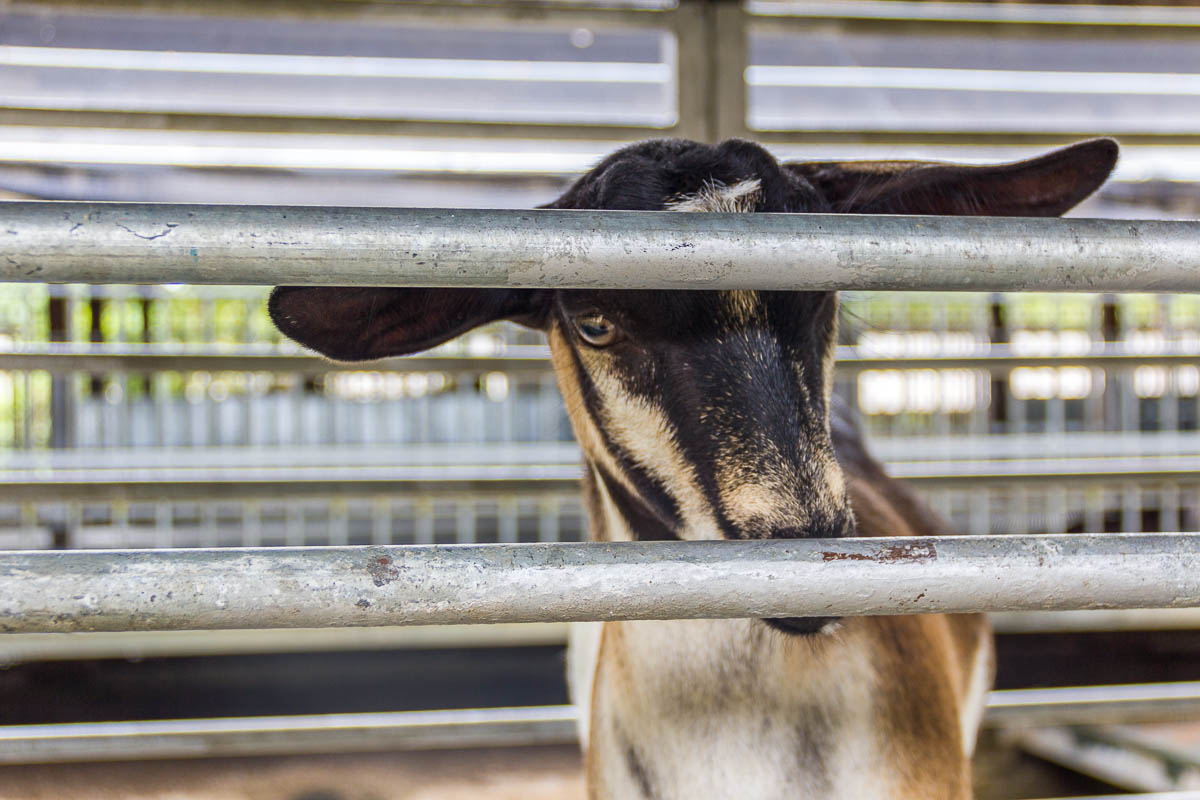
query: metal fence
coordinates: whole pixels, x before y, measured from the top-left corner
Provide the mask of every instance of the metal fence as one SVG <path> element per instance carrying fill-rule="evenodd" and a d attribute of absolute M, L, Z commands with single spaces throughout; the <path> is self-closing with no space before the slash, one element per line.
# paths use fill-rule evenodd
<path fill-rule="evenodd" d="M 436 284 L 438 272 L 424 268 L 426 261 L 455 271 L 455 280 L 466 285 L 620 285 L 628 277 L 619 269 L 605 269 L 599 278 L 583 269 L 593 259 L 605 261 L 613 248 L 587 238 L 587 229 L 622 230 L 622 239 L 646 266 L 636 285 L 657 288 L 702 287 L 733 285 L 798 289 L 823 288 L 843 275 L 858 274 L 856 284 L 871 286 L 876 264 L 898 261 L 913 265 L 905 274 L 913 288 L 963 283 L 953 272 L 951 254 L 971 253 L 979 268 L 969 288 L 1011 290 L 1034 271 L 1056 288 L 1124 289 L 1144 283 L 1153 287 L 1196 288 L 1200 273 L 1200 223 L 1177 223 L 1143 227 L 1130 223 L 978 219 L 952 224 L 933 218 L 849 218 L 810 216 L 676 216 L 593 211 L 574 215 L 549 212 L 492 212 L 462 215 L 476 224 L 438 227 L 430 221 L 456 219 L 455 212 L 398 212 L 390 225 L 379 226 L 376 211 L 276 209 L 104 207 L 16 204 L 10 217 L 10 234 L 1 245 L 6 278 L 64 283 L 112 279 L 112 270 L 141 272 L 143 279 L 172 279 L 177 268 L 191 281 L 270 280 L 332 284 L 409 281 Z M 1190 513 L 1193 459 L 1170 454 L 1107 459 L 1103 469 L 1089 469 L 1088 453 L 1076 453 L 1080 460 L 1056 471 L 1038 470 L 1035 463 L 996 458 L 977 472 L 993 480 L 999 475 L 1012 491 L 1023 491 L 1021 481 L 1034 484 L 1051 474 L 1067 488 L 1045 498 L 1047 522 L 1062 526 L 1071 514 L 1072 486 L 1085 501 L 1084 515 L 1102 513 L 1104 505 L 1086 507 L 1090 489 L 1120 481 L 1126 488 L 1158 466 L 1160 472 L 1159 505 L 1172 508 L 1171 519 L 1159 518 L 1159 528 L 1176 528 Z M 546 467 L 543 453 L 527 468 L 535 474 L 513 475 L 514 465 L 494 469 L 490 464 L 451 462 L 440 477 L 437 466 L 422 465 L 407 476 L 392 463 L 382 470 L 374 465 L 347 466 L 341 482 L 355 494 L 376 480 L 380 488 L 365 493 L 379 498 L 401 485 L 423 492 L 442 484 L 452 491 L 505 480 L 526 484 L 542 481 L 562 493 L 573 476 Z M 223 496 L 261 497 L 274 472 L 275 491 L 310 493 L 315 485 L 327 491 L 333 480 L 304 481 L 287 467 L 258 465 L 260 482 L 251 466 L 232 476 L 220 476 L 220 465 L 162 465 L 160 474 L 182 473 L 175 481 L 202 495 L 206 485 L 213 501 Z M 1082 568 L 1090 594 L 1065 603 L 1093 607 L 1110 601 L 1122 605 L 1191 605 L 1196 594 L 1187 582 L 1189 534 L 1155 540 L 1101 539 L 1054 543 L 1051 551 L 1084 544 L 1130 549 L 1133 553 L 1157 540 L 1173 549 L 1175 566 L 1183 566 L 1179 586 L 1160 580 L 1168 595 L 1126 600 L 1104 597 L 1094 569 Z M 101 625 L 94 605 L 130 595 L 142 604 L 136 612 L 121 615 L 123 625 L 162 624 L 170 615 L 166 603 L 153 603 L 154 592 L 123 585 L 148 561 L 141 557 L 126 576 L 112 565 L 96 570 L 101 577 L 94 591 L 72 594 L 70 600 L 92 624 Z M 983 566 L 985 550 L 999 546 L 982 539 L 976 546 L 984 548 L 959 566 L 931 555 L 926 544 L 903 545 L 904 558 L 846 558 L 884 564 L 901 561 L 927 582 L 943 567 L 972 589 L 973 610 L 1011 608 L 1016 596 L 986 600 L 978 585 L 962 577 L 976 569 L 975 578 L 995 579 Z M 95 477 L 105 469 L 93 462 L 90 474 L 72 481 L 59 474 L 50 489 L 61 494 L 80 492 L 80 503 L 99 484 L 120 488 L 125 503 L 154 499 L 162 484 L 127 474 L 127 465 L 118 465 L 116 475 Z M 5 560 L 8 609 L 19 609 L 23 592 L 45 578 L 42 569 L 61 570 L 72 561 L 47 554 L 23 563 L 16 555 Z M 676 603 L 656 589 L 651 604 L 659 615 L 763 615 L 747 594 L 723 611 L 701 602 Z M 292 243 L 274 246 L 269 265 L 255 252 L 255 224 L 290 217 Z M 311 258 L 332 214 L 343 224 L 324 259 L 335 264 L 346 249 L 357 251 L 355 264 L 313 272 Z M 510 497 L 499 501 L 497 541 L 520 540 L 521 504 Z M 392 584 L 398 578 L 397 554 L 382 552 L 363 568 L 377 586 Z M 555 236 L 581 236 L 568 260 L 535 246 L 552 228 Z M 917 606 L 912 599 L 893 598 L 865 609 L 875 613 L 938 608 L 934 599 Z M 72 616 L 47 607 L 17 614 L 32 621 L 30 631 Z M 129 232 L 151 227 L 144 216 L 165 214 L 179 222 L 161 221 L 169 236 L 147 236 Z M 1115 570 L 1102 588 L 1111 588 L 1129 575 L 1142 590 L 1154 581 L 1134 570 Z M 878 222 L 871 250 L 850 255 L 862 228 Z M 1054 603 L 1034 585 L 1017 582 L 1028 603 Z M 201 527 L 220 543 L 219 501 Z M 435 602 L 447 620 L 463 622 L 475 619 L 465 610 Z M 247 604 L 225 596 L 235 585 L 222 581 L 220 604 L 239 613 Z M 457 236 L 455 264 L 437 264 L 446 240 Z M 656 573 L 677 560 L 686 572 L 697 565 L 681 552 L 650 569 Z M 538 603 L 537 619 L 580 618 L 577 613 L 558 614 Z M 1014 249 L 1043 256 L 1047 262 L 1025 267 Z M 603 547 L 590 551 L 591 567 L 616 556 Z M 833 597 L 809 595 L 806 602 L 840 610 Z M 299 504 L 289 504 L 283 521 L 295 532 Z M 545 577 L 547 571 L 532 562 L 513 574 Z M 768 613 L 811 613 L 815 605 L 791 605 Z M 595 608 L 590 618 L 610 618 L 633 612 Z M 183 567 L 190 555 L 162 555 L 161 563 Z M 349 538 L 350 503 L 345 505 L 339 537 Z M 335 624 L 335 618 L 323 613 L 303 618 L 310 623 Z M 372 525 L 374 541 L 390 539 L 394 532 Z M 1068 557 L 1057 574 L 1060 578 L 1081 566 Z M 283 553 L 274 558 L 253 554 L 245 558 L 265 558 L 272 570 L 282 563 Z M 477 564 L 466 569 L 477 580 L 491 572 Z M 689 244 L 686 262 L 674 255 L 681 240 Z M 958 460 L 954 482 L 971 478 Z M 682 587 L 688 580 L 654 582 L 659 587 Z M 707 275 L 705 265 L 722 264 L 723 274 Z M 1018 541 L 1017 546 L 1042 547 L 1047 540 Z M 364 600 L 349 610 L 375 607 L 376 601 Z M 156 587 L 170 584 L 164 575 L 150 579 Z M 23 491 L 33 493 L 36 480 L 32 475 Z M 739 559 L 721 561 L 722 568 L 731 569 Z M 550 560 L 567 558 L 566 551 L 555 551 Z M 231 574 L 251 575 L 248 564 Z M 644 561 L 657 551 L 651 549 L 634 560 Z M 191 612 L 178 618 L 200 624 Z M 1092 272 L 1084 266 L 1100 263 L 1104 268 Z M 434 541 L 427 528 L 419 540 Z M 741 249 L 728 247 L 730 239 L 741 242 Z M 296 597 L 281 606 L 293 610 Z M 488 236 L 489 225 L 503 233 Z M 1131 230 L 1163 236 L 1132 235 Z M 1161 272 L 1149 271 L 1147 265 L 1161 266 Z M 261 514 L 255 535 L 262 536 Z M 878 279 L 891 286 L 895 277 Z M 369 506 L 378 517 L 378 502 Z M 244 528 L 245 518 L 232 527 Z M 926 476 L 936 485 L 937 475 Z"/>
<path fill-rule="evenodd" d="M 585 537 L 582 511 L 575 491 L 579 460 L 539 335 L 511 327 L 491 327 L 427 355 L 369 365 L 332 365 L 281 343 L 262 312 L 262 289 L 224 286 L 167 287 L 28 284 L 4 332 L 13 343 L 0 357 L 7 396 L 3 429 L 12 448 L 0 460 L 0 545 L 11 547 L 124 547 L 576 541 Z M 965 533 L 1168 531 L 1200 528 L 1200 478 L 1196 470 L 1200 302 L 1192 295 L 889 294 L 848 292 L 836 389 L 862 416 L 879 455 Z M 61 280 L 129 278 L 132 263 L 184 256 L 188 276 L 230 281 L 247 255 L 225 256 L 239 239 L 253 240 L 253 226 L 290 217 L 292 250 L 310 254 L 327 211 L 171 207 L 167 210 L 144 207 L 11 204 L 5 248 L 17 264 L 35 258 L 41 270 L 30 276 L 10 264 L 7 278 L 54 279 L 56 270 L 86 263 L 85 272 L 58 273 Z M 598 220 L 522 212 L 392 212 L 381 222 L 371 210 L 333 212 L 370 241 L 402 238 L 410 262 L 435 262 L 439 244 L 452 235 L 497 273 L 518 260 L 524 267 L 542 257 L 531 244 L 522 252 L 515 243 L 553 219 L 567 238 Z M 1086 273 L 1087 288 L 1126 287 L 1126 266 L 1173 262 L 1178 285 L 1194 280 L 1191 224 L 1142 225 L 1137 240 L 1124 223 L 1041 222 L 1040 256 L 1054 257 L 1059 242 L 1087 233 L 1108 273 Z M 810 286 L 805 260 L 837 263 L 855 231 L 838 232 L 845 220 L 819 218 L 820 247 L 811 220 L 737 222 L 746 241 L 775 236 L 776 260 L 768 280 Z M 1028 223 L 1001 220 L 945 230 L 913 250 L 915 222 L 887 220 L 912 263 L 931 265 L 921 282 L 960 281 L 958 268 L 921 260 L 927 254 L 996 245 L 1031 232 Z M 654 246 L 669 254 L 677 236 L 687 238 L 693 258 L 751 268 L 753 248 L 713 250 L 715 236 L 688 223 L 675 232 L 650 215 L 600 215 L 604 226 L 654 224 Z M 55 227 L 119 260 L 113 273 L 97 274 L 103 258 L 51 254 Z M 986 272 L 994 290 L 1032 279 L 1010 258 L 1008 278 Z M 267 263 L 286 269 L 288 248 L 273 245 Z M 171 232 L 150 240 L 127 232 L 143 228 Z M 1158 287 L 1172 275 L 1166 267 L 1149 279 Z M 392 270 L 366 259 L 363 270 Z M 489 238 L 487 223 L 506 232 Z"/>
<path fill-rule="evenodd" d="M 362 1 L 242 4 L 224 52 L 194 52 L 206 19 L 231 14 L 228 2 L 145 2 L 110 2 L 94 9 L 57 1 L 6 5 L 0 60 L 0 188 L 21 197 L 218 202 L 526 207 L 552 198 L 573 175 L 622 142 L 650 136 L 753 137 L 785 157 L 1006 159 L 1087 134 L 1121 134 L 1124 155 L 1115 180 L 1086 211 L 1104 216 L 1196 216 L 1195 50 L 1200 24 L 1194 9 L 885 2 L 634 2 L 380 3 Z M 122 230 L 76 218 L 66 232 L 111 233 L 107 273 L 95 251 L 76 261 L 86 272 L 24 275 L 62 263 L 61 232 L 3 242 L 7 285 L 0 297 L 0 547 L 60 551 L 0 555 L 0 606 L 21 630 L 168 626 L 158 587 L 180 581 L 179 602 L 228 623 L 238 604 L 185 578 L 197 559 L 251 559 L 260 593 L 285 573 L 315 581 L 304 545 L 368 545 L 335 552 L 363 592 L 331 600 L 352 624 L 406 621 L 392 569 L 415 554 L 394 544 L 574 542 L 587 536 L 576 487 L 578 457 L 539 337 L 513 327 L 492 327 L 424 356 L 366 366 L 328 365 L 281 342 L 263 313 L 261 287 L 127 284 L 233 279 L 205 241 L 168 272 L 159 255 L 178 255 L 187 228 L 152 207 Z M 945 268 L 936 286 L 922 272 L 872 271 L 873 281 L 905 292 L 846 291 L 836 391 L 859 412 L 875 452 L 965 534 L 1200 531 L 1200 297 L 1094 292 L 1197 290 L 1195 227 L 1045 222 L 1037 254 L 1006 248 L 1004 224 L 969 231 L 971 247 L 1009 269 L 1006 279 L 958 271 L 953 235 L 943 239 Z M 913 590 L 876 596 L 872 611 L 921 610 L 915 586 L 933 576 L 976 594 L 941 608 L 1195 605 L 1193 535 L 1188 536 L 912 543 L 901 561 L 821 558 L 821 573 Z M 570 740 L 569 709 L 120 724 L 93 729 L 28 726 L 0 731 L 0 762 L 128 757 L 132 745 L 142 757 Z M 236 649 L 515 642 L 516 635 L 406 628 L 274 632 L 234 641 L 244 631 L 78 636 L 11 635 L 1 657 L 230 651 Z M 989 718 L 1000 722 L 1129 720 L 1142 696 L 1107 687 L 1100 703 L 995 693 Z M 557 593 L 527 617 L 601 617 L 598 598 L 613 587 L 614 556 L 594 547 L 521 550 L 586 573 L 568 613 Z M 694 590 L 691 550 L 660 568 L 666 551 L 649 550 L 623 566 L 629 576 L 670 572 L 681 580 L 642 607 L 646 614 L 716 613 Z M 1170 614 L 999 617 L 1001 629 L 1195 625 L 1195 614 L 1183 607 Z M 270 552 L 147 554 L 148 572 L 134 575 L 123 556 L 62 550 L 231 546 L 283 546 Z M 1196 687 L 1168 687 L 1145 702 L 1147 718 L 1183 717 L 1195 708 Z M 48 576 L 65 569 L 87 581 L 110 574 L 69 597 L 46 595 Z M 988 594 L 1015 548 L 1028 589 Z M 261 249 L 253 281 L 287 283 L 277 250 Z M 444 584 L 443 621 L 463 622 L 460 584 Z M 862 287 L 860 270 L 827 271 L 826 287 Z M 744 582 L 799 574 L 765 559 Z M 463 52 L 498 42 L 482 59 L 437 57 L 450 40 Z M 782 602 L 791 614 L 823 602 L 798 588 Z M 1090 254 L 1061 249 L 1068 230 L 1099 244 Z M 450 236 L 468 213 L 428 212 Z M 330 624 L 319 595 L 305 593 L 314 624 Z M 704 575 L 735 575 L 720 549 Z M 61 207 L 29 207 L 47 231 Z M 790 259 L 768 279 L 798 286 Z M 709 216 L 686 234 L 712 246 Z M 750 285 L 763 274 L 728 272 L 729 285 Z M 766 613 L 747 599 L 718 613 Z M 540 249 L 528 229 L 505 244 Z M 561 642 L 562 628 L 549 625 L 534 640 Z M 124 285 L 44 284 L 56 280 L 112 280 Z M 153 41 L 162 52 L 131 49 L 117 41 Z M 494 235 L 496 217 L 481 216 L 478 236 Z M 1031 285 L 1091 294 L 1028 294 Z M 920 547 L 946 547 L 938 568 Z M 149 255 L 140 274 L 126 243 Z M 390 211 L 377 230 L 395 234 L 398 218 Z M 334 28 L 339 50 L 313 44 Z M 740 231 L 762 245 L 761 220 Z M 271 212 L 231 211 L 256 225 Z M 527 561 L 536 590 L 548 571 Z M 657 237 L 680 235 L 678 214 Z M 624 598 L 602 615 L 631 614 Z M 416 57 L 395 58 L 397 40 Z"/>

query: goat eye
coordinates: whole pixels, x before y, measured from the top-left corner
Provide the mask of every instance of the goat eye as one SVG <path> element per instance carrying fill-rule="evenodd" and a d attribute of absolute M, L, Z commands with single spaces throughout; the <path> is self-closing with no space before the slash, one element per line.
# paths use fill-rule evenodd
<path fill-rule="evenodd" d="M 603 347 L 611 344 L 617 340 L 618 333 L 616 326 L 604 316 L 597 314 L 589 314 L 574 318 L 574 324 L 581 338 L 589 344 L 595 347 Z"/>

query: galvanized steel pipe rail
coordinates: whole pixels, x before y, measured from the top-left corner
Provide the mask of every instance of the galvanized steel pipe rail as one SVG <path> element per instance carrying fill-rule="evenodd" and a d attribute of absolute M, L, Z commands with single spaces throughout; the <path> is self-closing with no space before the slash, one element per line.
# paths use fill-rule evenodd
<path fill-rule="evenodd" d="M 647 212 L 463 210 L 20 202 L 0 203 L 0 281 L 64 283 L 159 283 L 686 289 L 1058 291 L 1200 291 L 1200 222 L 789 214 L 666 214 Z"/>
<path fill-rule="evenodd" d="M 1200 605 L 1200 533 L 999 537 L 966 537 L 539 545 L 22 552 L 0 554 L 0 632 L 32 632 L 267 628 L 633 619 L 719 618 L 1105 608 L 1187 607 Z"/>

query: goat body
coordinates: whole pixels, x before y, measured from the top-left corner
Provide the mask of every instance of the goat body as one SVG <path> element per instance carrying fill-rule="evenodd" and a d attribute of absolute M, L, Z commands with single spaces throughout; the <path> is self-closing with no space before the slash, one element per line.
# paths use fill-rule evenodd
<path fill-rule="evenodd" d="M 592 538 L 603 541 L 930 535 L 948 532 L 944 523 L 870 458 L 848 414 L 830 396 L 837 325 L 837 294 L 820 292 L 335 288 L 280 287 L 270 298 L 271 316 L 284 333 L 331 357 L 346 360 L 379 358 L 428 348 L 483 323 L 508 318 L 546 331 L 557 376 L 585 462 L 584 489 Z M 569 668 L 573 694 L 581 707 L 589 794 L 596 799 L 693 800 L 697 798 L 897 798 L 958 800 L 970 796 L 970 757 L 992 671 L 991 635 L 982 616 L 927 616 L 611 622 L 586 626 L 573 639 Z M 758 145 L 734 139 L 715 146 L 661 139 L 624 148 L 600 163 L 547 208 L 735 213 L 791 212 L 1053 216 L 1065 212 L 1101 184 L 1116 161 L 1116 143 L 1096 139 L 1020 163 L 981 167 L 925 162 L 778 162 Z"/>

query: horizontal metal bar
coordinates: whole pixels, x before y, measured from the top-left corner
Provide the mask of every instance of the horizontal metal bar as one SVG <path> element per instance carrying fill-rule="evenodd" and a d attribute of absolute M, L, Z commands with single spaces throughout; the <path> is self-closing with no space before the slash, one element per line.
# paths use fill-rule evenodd
<path fill-rule="evenodd" d="M 1009 743 L 1037 757 L 1115 787 L 1119 787 L 1134 793 L 1128 797 L 1160 797 L 1172 800 L 1198 800 L 1200 791 L 1173 791 L 1187 784 L 1188 776 L 1195 773 L 1193 769 L 1165 758 L 1162 751 L 1150 752 L 1127 741 L 1114 741 L 1105 728 L 1088 726 L 1080 728 L 1058 727 L 1023 729 L 1012 732 L 1007 738 Z"/>
<path fill-rule="evenodd" d="M 520 481 L 521 477 L 562 478 L 580 475 L 581 452 L 574 441 L 510 442 L 400 442 L 364 447 L 360 444 L 239 447 L 221 446 L 99 447 L 41 450 L 11 450 L 0 453 L 0 487 L 7 481 L 116 482 L 123 480 L 155 480 L 185 483 L 200 480 L 312 480 L 314 471 L 330 483 L 363 480 L 426 480 L 441 483 L 467 479 Z M 940 436 L 902 436 L 873 439 L 871 449 L 884 464 L 895 465 L 907 477 L 935 476 L 959 467 L 968 477 L 1026 475 L 1040 477 L 1079 473 L 1085 465 L 1091 474 L 1146 474 L 1187 469 L 1200 454 L 1200 431 L 1159 431 L 1129 435 L 1099 432 Z M 526 467 L 564 469 L 572 472 L 521 472 Z M 1068 452 L 1070 457 L 1048 456 Z"/>
<path fill-rule="evenodd" d="M 976 2 L 909 2 L 842 0 L 811 2 L 804 0 L 752 0 L 746 7 L 752 15 L 751 29 L 757 32 L 778 33 L 790 30 L 833 29 L 842 34 L 885 34 L 890 35 L 1048 38 L 1093 41 L 1113 38 L 1150 40 L 1165 39 L 1177 41 L 1194 38 L 1200 25 L 1200 16 L 1194 8 L 1040 3 L 995 4 Z"/>
<path fill-rule="evenodd" d="M 545 348 L 522 348 L 522 355 L 472 356 L 413 356 L 376 361 L 368 364 L 333 362 L 312 355 L 178 350 L 148 346 L 109 345 L 77 346 L 42 345 L 0 352 L 0 370 L 43 370 L 57 375 L 80 371 L 141 373 L 203 371 L 208 372 L 237 371 L 312 375 L 339 372 L 433 372 L 535 374 L 552 370 Z M 1136 352 L 1120 346 L 1100 346 L 1081 353 L 1045 355 L 1018 354 L 1006 345 L 991 345 L 970 354 L 920 355 L 869 355 L 853 347 L 838 347 L 836 365 L 839 371 L 855 373 L 871 370 L 949 369 L 978 369 L 1001 375 L 1019 367 L 1048 367 L 1081 366 L 1108 369 L 1120 369 L 1146 365 L 1167 366 L 1193 366 L 1200 358 L 1200 353 L 1189 351 Z"/>
<path fill-rule="evenodd" d="M 310 355 L 197 352 L 180 352 L 122 347 L 105 347 L 87 351 L 71 351 L 60 347 L 48 346 L 0 353 L 0 370 L 45 370 L 55 374 L 64 374 L 77 371 L 146 373 L 191 371 L 222 372 L 228 371 L 315 375 L 336 372 L 439 372 L 462 373 L 504 372 L 509 374 L 546 373 L 552 368 L 546 355 L 527 356 L 414 356 L 381 360 L 367 364 L 336 362 Z"/>
<path fill-rule="evenodd" d="M 1200 222 L 779 214 L 663 214 L 650 212 L 434 210 L 12 202 L 0 207 L 0 280 L 57 283 L 183 283 L 669 289 L 887 290 L 1060 291 L 1200 291 Z"/>
<path fill-rule="evenodd" d="M 0 502 L 38 503 L 127 501 L 148 502 L 306 498 L 310 499 L 431 496 L 444 497 L 469 496 L 473 498 L 552 494 L 577 496 L 582 469 L 578 463 L 531 467 L 461 467 L 439 470 L 431 467 L 402 469 L 414 477 L 373 477 L 360 470 L 361 477 L 354 477 L 355 469 L 340 469 L 341 477 L 314 477 L 309 469 L 269 470 L 273 476 L 265 479 L 246 469 L 225 469 L 219 475 L 189 479 L 162 473 L 137 476 L 94 473 L 84 477 L 53 476 L 7 480 L 0 484 Z"/>
<path fill-rule="evenodd" d="M 67 636 L 51 633 L 11 633 L 0 636 L 0 666 L 40 661 L 66 661 L 96 659 L 129 659 L 246 654 L 374 650 L 562 646 L 567 644 L 570 623 L 524 623 L 516 624 L 429 626 L 400 626 L 242 630 L 100 632 L 73 633 Z M 993 630 L 998 634 L 1046 634 L 1121 631 L 1200 630 L 1200 608 L 1131 610 L 1000 612 L 990 614 Z M 1200 685 L 1196 689 L 1197 702 L 1192 716 L 1200 716 Z"/>
<path fill-rule="evenodd" d="M 916 2 L 900 0 L 751 0 L 745 5 L 750 14 L 816 20 L 864 20 L 935 23 L 971 23 L 985 26 L 1022 24 L 1079 26 L 1085 28 L 1100 26 L 1127 27 L 1136 30 L 1143 27 L 1200 27 L 1200 12 L 1193 8 L 1182 7 L 1044 3 L 997 4 L 976 2 Z"/>
<path fill-rule="evenodd" d="M 149 112 L 0 106 L 0 126 L 19 126 L 30 129 L 54 129 L 62 145 L 43 140 L 48 162 L 96 152 L 63 132 L 85 128 L 92 139 L 98 129 L 111 138 L 166 131 L 174 134 L 202 132 L 291 135 L 348 135 L 453 139 L 585 141 L 596 148 L 597 157 L 631 141 L 649 137 L 674 135 L 678 127 L 537 123 L 425 121 L 402 118 L 339 118 L 306 116 L 226 115 L 213 113 Z M 869 147 L 894 156 L 897 146 L 964 147 L 1022 147 L 1016 158 L 1031 151 L 1113 133 L 1112 128 L 1049 132 L 1043 130 L 999 131 L 978 129 L 949 131 L 943 126 L 920 129 L 875 128 L 867 130 L 807 128 L 803 130 L 756 130 L 753 137 L 761 143 L 781 147 L 803 144 L 812 150 L 806 157 L 822 158 L 820 147 L 836 144 L 855 148 L 854 158 L 870 157 Z M 1155 131 L 1156 120 L 1147 120 L 1142 129 L 1120 132 L 1124 153 L 1117 180 L 1138 180 L 1138 170 L 1128 171 L 1130 158 L 1138 160 L 1137 146 L 1192 148 L 1200 141 L 1198 134 L 1175 131 Z M 165 138 L 141 157 L 131 151 L 120 164 L 170 163 L 160 149 L 166 144 Z M 313 157 L 302 163 L 277 156 L 269 163 L 298 168 L 313 167 Z M 534 172 L 567 173 L 578 169 L 562 170 L 560 157 L 557 164 L 545 163 Z M 525 174 L 530 170 L 493 166 L 484 173 Z M 326 158 L 332 167 L 338 154 L 330 153 Z M 346 164 L 351 159 L 344 155 L 339 163 Z M 34 140 L 22 138 L 25 148 Z"/>
<path fill-rule="evenodd" d="M 994 727 L 1097 724 L 1120 722 L 1157 722 L 1196 718 L 1200 713 L 1200 682 L 1171 682 L 1161 683 L 1067 687 L 994 691 L 990 693 L 986 722 Z"/>
<path fill-rule="evenodd" d="M 293 115 L 263 115 L 65 108 L 60 104 L 52 109 L 34 105 L 0 106 L 0 126 L 29 126 L 28 133 L 51 126 L 61 131 L 84 129 L 92 137 L 101 129 L 111 138 L 127 138 L 128 132 L 167 131 L 174 133 L 227 133 L 305 136 L 309 135 L 391 137 L 414 137 L 450 139 L 585 141 L 601 152 L 609 152 L 624 143 L 646 137 L 671 135 L 674 127 L 538 122 L 434 121 L 395 117 L 342 118 Z M 42 149 L 47 161 L 90 163 L 220 166 L 218 158 L 203 160 L 204 150 L 197 150 L 181 161 L 177 153 L 173 163 L 167 151 L 168 138 L 152 136 L 151 149 L 145 154 L 109 152 L 108 160 L 102 159 L 104 149 L 67 138 L 58 144 L 42 139 Z M 315 155 L 297 154 L 304 157 L 251 158 L 248 146 L 228 153 L 225 160 L 236 165 L 255 163 L 262 167 L 319 169 L 322 161 Z M 526 160 L 527 169 L 495 167 L 478 172 L 516 175 L 574 172 L 578 169 L 563 170 L 561 157 L 556 165 L 545 159 L 540 167 Z M 312 153 L 324 151 L 327 168 L 350 168 L 356 160 L 344 154 L 339 161 L 336 147 L 308 148 Z M 37 153 L 33 139 L 22 138 L 26 158 Z M 1052 140 L 1055 144 L 1068 141 L 1059 135 Z M 1121 141 L 1133 143 L 1138 140 L 1123 136 Z M 382 166 L 401 167 L 394 160 Z M 375 151 L 386 158 L 385 148 Z M 1182 139 L 1186 145 L 1195 137 Z M 358 161 L 359 169 L 368 168 Z M 1090 135 L 1104 135 L 1103 130 Z"/>
<path fill-rule="evenodd" d="M 556 621 L 808 616 L 1090 608 L 1194 607 L 1200 604 L 1200 533 L 999 537 L 970 537 L 398 547 L 254 548 L 221 550 L 16 552 L 0 554 L 0 632 L 40 632 L 267 628 Z"/>
<path fill-rule="evenodd" d="M 232 7 L 227 0 L 25 0 L 21 5 L 67 13 L 96 13 L 128 11 L 143 14 L 225 17 L 248 17 L 315 22 L 326 21 L 347 21 L 380 25 L 413 24 L 532 25 L 563 27 L 615 26 L 626 27 L 661 26 L 667 24 L 672 12 L 672 3 L 655 0 L 644 2 L 608 3 L 603 0 L 578 2 L 554 0 L 441 0 L 437 2 L 379 2 L 375 0 L 261 0 Z"/>
<path fill-rule="evenodd" d="M 316 753 L 563 744 L 576 742 L 576 709 L 572 706 L 557 706 L 309 715 L 2 726 L 0 730 L 0 764 L 77 762 L 129 758 L 148 759 Z M 1200 683 L 992 691 L 983 723 L 990 727 L 1180 719 L 1200 712 Z"/>
<path fill-rule="evenodd" d="M 576 713 L 571 706 L 509 708 L 197 719 L 6 726 L 0 727 L 0 764 L 16 764 L 103 761 L 135 758 L 139 760 L 151 759 L 381 751 L 564 744 L 576 742 Z"/>
<path fill-rule="evenodd" d="M 1200 74 L 1013 70 L 952 68 L 837 66 L 754 65 L 746 69 L 746 81 L 750 86 L 895 89 L 953 92 L 994 92 L 1079 95 L 1096 94 L 1172 95 L 1193 96 L 1200 94 Z"/>
<path fill-rule="evenodd" d="M 241 630 L 104 632 L 73 633 L 68 636 L 47 633 L 9 634 L 0 635 L 0 666 L 41 661 L 62 661 L 100 659 L 136 659 L 244 654 L 423 649 L 498 648 L 549 646 L 564 646 L 568 639 L 569 623 L 527 623 L 515 624 L 432 626 L 399 626 Z M 1157 609 L 1158 614 L 1171 612 Z"/>
<path fill-rule="evenodd" d="M 1172 609 L 1080 610 L 1072 611 L 1032 612 L 996 612 L 990 615 L 993 629 L 997 634 L 1035 634 L 1087 633 L 1121 631 L 1149 631 L 1200 630 L 1200 607 Z M 1200 706 L 1195 714 L 1200 718 Z M 1196 695 L 1200 698 L 1200 685 Z"/>
<path fill-rule="evenodd" d="M 577 460 L 557 460 L 543 463 L 333 464 L 306 466 L 236 466 L 170 467 L 127 464 L 111 469 L 88 467 L 55 469 L 34 465 L 0 470 L 0 502 L 19 503 L 104 502 L 118 500 L 133 502 L 263 499 L 293 497 L 319 498 L 435 495 L 445 497 L 468 495 L 472 497 L 544 494 L 576 495 L 582 470 Z M 1200 484 L 1200 463 L 1194 455 L 1158 455 L 1075 458 L 906 461 L 893 460 L 886 463 L 890 474 L 925 490 L 972 486 L 1056 485 L 1083 486 L 1159 483 Z"/>
<path fill-rule="evenodd" d="M 407 58 L 397 57 L 167 51 L 5 45 L 0 47 L 0 67 L 12 66 L 70 69 L 142 71 L 220 74 L 321 77 L 588 83 L 666 83 L 670 78 L 670 64 L 642 62 L 517 60 L 453 58 Z M 1170 81 L 1186 80 L 1188 76 L 1164 75 Z M 1156 92 L 1162 87 L 1149 87 Z"/>

